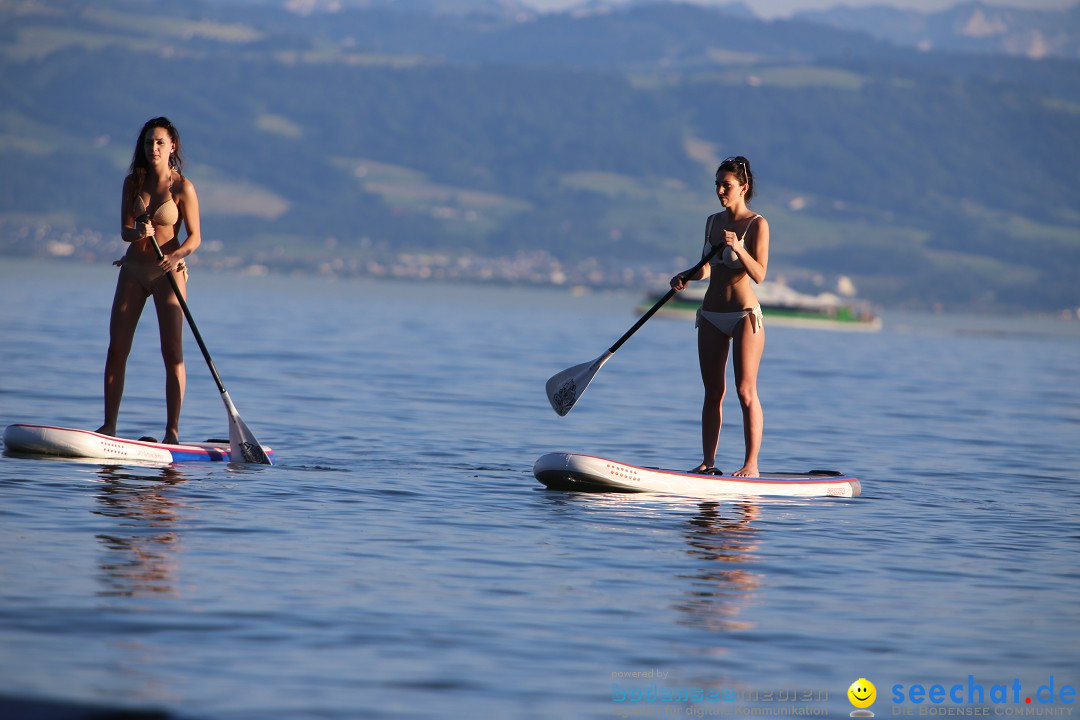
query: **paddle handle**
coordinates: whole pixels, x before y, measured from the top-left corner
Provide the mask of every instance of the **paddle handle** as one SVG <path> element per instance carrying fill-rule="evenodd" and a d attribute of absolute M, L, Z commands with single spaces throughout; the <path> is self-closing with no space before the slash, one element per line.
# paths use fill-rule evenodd
<path fill-rule="evenodd" d="M 618 340 L 609 348 L 608 353 L 613 354 L 643 325 L 667 302 L 679 291 L 672 288 L 658 301 Z M 715 256 L 722 246 L 718 245 L 712 248 L 701 260 L 685 273 L 687 275 L 693 275 L 702 268 Z"/>
<path fill-rule="evenodd" d="M 165 273 L 179 303 L 211 373 L 220 393 L 225 394 L 226 390 L 196 324 L 184 297 L 172 272 Z M 154 236 L 148 236 L 159 260 L 164 259 L 164 255 Z M 139 220 L 149 222 L 149 215 L 140 216 Z"/>

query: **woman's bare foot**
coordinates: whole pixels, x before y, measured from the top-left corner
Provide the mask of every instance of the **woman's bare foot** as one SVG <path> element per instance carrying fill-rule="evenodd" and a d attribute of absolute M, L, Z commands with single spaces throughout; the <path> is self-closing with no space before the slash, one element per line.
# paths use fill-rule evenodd
<path fill-rule="evenodd" d="M 166 433 L 163 439 L 163 443 L 166 444 L 178 445 L 179 441 L 178 434 L 174 433 Z"/>
<path fill-rule="evenodd" d="M 733 473 L 732 476 L 737 477 L 759 477 L 759 471 L 756 464 L 747 464 Z"/>
<path fill-rule="evenodd" d="M 116 433 L 115 426 L 103 425 L 94 432 L 105 435 L 110 436 L 115 436 Z"/>

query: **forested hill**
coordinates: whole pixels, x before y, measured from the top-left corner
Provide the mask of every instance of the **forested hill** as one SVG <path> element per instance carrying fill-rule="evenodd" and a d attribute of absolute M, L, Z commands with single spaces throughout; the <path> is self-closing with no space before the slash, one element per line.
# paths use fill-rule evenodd
<path fill-rule="evenodd" d="M 1080 62 L 906 49 L 863 33 L 800 20 L 762 22 L 743 10 L 662 3 L 541 16 L 509 4 L 478 5 L 469 13 L 383 5 L 299 14 L 272 3 L 0 1 L 0 252 L 112 259 L 122 248 L 117 233 L 120 186 L 142 121 L 166 114 L 182 129 L 190 176 L 200 192 L 205 240 L 200 262 L 363 272 L 403 253 L 434 255 L 451 264 L 495 257 L 555 258 L 566 272 L 590 266 L 595 283 L 630 277 L 625 268 L 651 267 L 666 275 L 698 252 L 706 214 L 716 207 L 711 178 L 718 159 L 737 152 L 751 158 L 759 180 L 754 208 L 771 219 L 774 242 L 770 275 L 795 279 L 852 277 L 862 296 L 890 306 L 1058 310 L 1080 306 L 1075 278 L 1080 262 Z"/>

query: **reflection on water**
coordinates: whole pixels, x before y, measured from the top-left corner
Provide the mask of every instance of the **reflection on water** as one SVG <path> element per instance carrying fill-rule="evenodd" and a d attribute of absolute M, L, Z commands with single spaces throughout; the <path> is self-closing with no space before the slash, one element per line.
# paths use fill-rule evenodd
<path fill-rule="evenodd" d="M 105 550 L 99 564 L 102 587 L 97 594 L 107 596 L 121 596 L 178 595 L 177 584 L 178 560 L 185 505 L 172 497 L 171 489 L 186 480 L 182 471 L 172 466 L 154 468 L 154 474 L 134 474 L 132 468 L 117 466 L 102 466 L 98 473 L 104 483 L 98 496 L 99 506 L 93 513 L 116 520 L 116 532 L 97 534 Z"/>
<path fill-rule="evenodd" d="M 762 575 L 746 569 L 758 545 L 756 534 L 760 531 L 753 524 L 760 514 L 760 506 L 753 502 L 747 501 L 727 504 L 704 502 L 700 504 L 698 514 L 691 519 L 685 535 L 691 556 L 702 561 L 700 571 L 692 579 L 684 600 L 675 604 L 676 608 L 690 616 L 683 624 L 703 624 L 709 629 L 717 631 L 747 630 L 753 627 L 753 623 L 737 619 L 748 601 L 762 583 Z"/>
<path fill-rule="evenodd" d="M 680 409 L 699 404 L 693 356 L 671 352 L 693 328 L 657 321 L 606 369 L 589 402 L 558 421 L 539 392 L 544 380 L 625 323 L 634 299 L 604 294 L 575 298 L 521 288 L 475 289 L 227 276 L 199 275 L 202 302 L 231 311 L 204 317 L 216 360 L 261 439 L 272 440 L 284 464 L 241 470 L 214 463 L 190 463 L 176 470 L 0 457 L 0 647 L 0 694 L 160 707 L 174 716 L 240 720 L 612 716 L 611 673 L 664 669 L 648 686 L 735 688 L 742 706 L 780 688 L 828 689 L 831 714 L 848 716 L 847 686 L 867 673 L 880 688 L 972 676 L 987 686 L 1017 678 L 1033 690 L 1057 678 L 1058 689 L 1075 663 L 1076 581 L 1080 384 L 1070 383 L 1080 356 L 1080 322 L 1070 339 L 937 333 L 920 326 L 865 335 L 778 329 L 770 338 L 770 463 L 781 469 L 836 465 L 864 477 L 866 494 L 850 500 L 755 500 L 753 505 L 644 494 L 614 497 L 548 491 L 531 476 L 531 461 L 546 451 L 577 451 L 664 465 L 696 452 L 697 422 Z M 101 301 L 99 267 L 60 283 L 52 272 L 11 272 L 0 281 L 0 357 L 8 371 L 0 386 L 0 415 L 79 426 L 100 417 L 100 369 L 84 362 L 102 334 L 57 288 L 90 288 L 74 305 L 95 308 Z M 221 432 L 222 402 L 211 381 L 192 376 L 184 426 Z M 129 403 L 131 427 L 155 426 L 161 402 L 152 391 Z M 157 387 L 157 344 L 143 341 L 144 361 L 144 387 Z M 730 706 L 734 718 L 735 703 L 668 704 L 684 718 Z M 380 323 L 325 308 L 380 307 Z"/>

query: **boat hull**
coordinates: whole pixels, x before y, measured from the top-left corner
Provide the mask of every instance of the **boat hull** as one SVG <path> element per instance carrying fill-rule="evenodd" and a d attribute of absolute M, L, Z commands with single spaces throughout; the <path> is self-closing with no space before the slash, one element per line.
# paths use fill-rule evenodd
<path fill-rule="evenodd" d="M 882 320 L 863 303 L 856 301 L 841 301 L 834 296 L 814 296 L 798 293 L 788 288 L 769 283 L 764 283 L 756 288 L 766 325 L 856 331 L 877 331 L 882 329 Z M 691 287 L 681 292 L 659 309 L 658 315 L 670 317 L 694 317 L 701 304 L 707 288 Z M 652 293 L 636 311 L 644 312 L 662 297 L 662 293 Z"/>
<path fill-rule="evenodd" d="M 861 483 L 857 478 L 830 471 L 812 471 L 804 473 L 768 473 L 756 478 L 740 478 L 724 475 L 708 475 L 636 466 L 600 457 L 569 453 L 550 453 L 540 457 L 534 465 L 534 476 L 549 489 L 589 492 L 655 492 L 695 497 L 768 496 L 801 497 L 853 497 L 861 494 Z"/>

